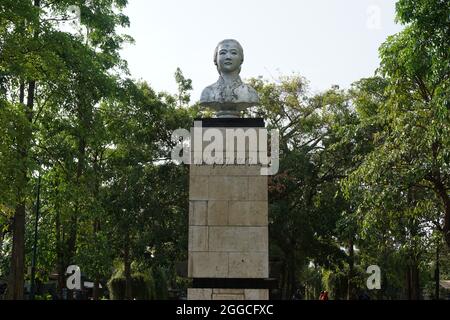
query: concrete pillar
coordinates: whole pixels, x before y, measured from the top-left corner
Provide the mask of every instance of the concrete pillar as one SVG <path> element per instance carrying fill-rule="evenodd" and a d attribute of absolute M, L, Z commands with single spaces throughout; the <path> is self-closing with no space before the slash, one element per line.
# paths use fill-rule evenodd
<path fill-rule="evenodd" d="M 259 152 L 267 152 L 266 146 L 247 144 L 236 151 L 236 145 L 234 148 L 236 156 L 242 156 L 241 151 L 245 151 L 246 164 L 229 163 L 225 164 L 208 164 L 204 162 L 190 165 L 189 202 L 189 235 L 188 276 L 195 279 L 206 279 L 215 278 L 235 283 L 239 287 L 239 279 L 256 279 L 267 279 L 269 274 L 268 239 L 268 185 L 267 176 L 261 175 L 261 164 L 250 158 Z M 189 288 L 188 293 L 188 300 L 268 300 L 268 289 L 252 288 L 228 288 Z M 247 119 L 238 118 L 234 119 L 201 119 L 203 132 L 212 128 L 219 129 L 226 140 L 226 129 L 249 129 L 257 131 L 265 129 L 262 119 Z M 231 146 L 224 141 L 223 146 L 225 155 Z M 209 142 L 202 142 L 201 151 L 205 150 Z"/>

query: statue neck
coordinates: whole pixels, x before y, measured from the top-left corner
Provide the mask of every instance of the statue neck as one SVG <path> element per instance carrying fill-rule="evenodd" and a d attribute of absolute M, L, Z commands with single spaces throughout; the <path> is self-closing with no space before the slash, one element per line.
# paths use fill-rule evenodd
<path fill-rule="evenodd" d="M 226 85 L 230 85 L 234 83 L 242 83 L 242 81 L 239 75 L 239 72 L 237 71 L 229 73 L 221 73 L 220 76 L 219 81 L 224 83 Z"/>

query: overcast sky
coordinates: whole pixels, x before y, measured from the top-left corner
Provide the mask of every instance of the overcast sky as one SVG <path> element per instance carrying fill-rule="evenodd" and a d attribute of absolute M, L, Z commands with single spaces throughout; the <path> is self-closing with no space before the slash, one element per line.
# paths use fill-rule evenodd
<path fill-rule="evenodd" d="M 121 54 L 128 62 L 131 73 L 134 78 L 146 80 L 157 91 L 177 92 L 173 74 L 177 67 L 181 68 L 185 76 L 193 80 L 192 100 L 197 101 L 203 88 L 217 80 L 218 75 L 213 62 L 213 52 L 216 45 L 221 39 L 234 38 L 243 45 L 245 58 L 241 73 L 242 79 L 259 76 L 272 80 L 281 74 L 298 73 L 307 78 L 313 92 L 326 89 L 335 83 L 345 88 L 358 79 L 372 75 L 379 64 L 378 48 L 387 37 L 401 30 L 401 26 L 394 23 L 395 1 L 391 0 L 210 0 L 130 0 L 125 13 L 130 17 L 131 27 L 124 31 L 135 39 L 136 43 L 125 47 Z"/>

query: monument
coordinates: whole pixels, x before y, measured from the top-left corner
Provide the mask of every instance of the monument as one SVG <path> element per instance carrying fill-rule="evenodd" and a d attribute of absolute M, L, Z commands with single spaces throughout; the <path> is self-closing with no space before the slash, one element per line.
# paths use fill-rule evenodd
<path fill-rule="evenodd" d="M 219 78 L 217 82 L 204 89 L 201 96 L 200 103 L 202 106 L 211 108 L 215 110 L 218 117 L 234 117 L 238 118 L 241 112 L 247 108 L 259 104 L 259 98 L 257 92 L 251 87 L 243 83 L 239 75 L 244 58 L 242 46 L 235 40 L 231 39 L 227 39 L 220 42 L 217 46 L 214 53 L 214 62 L 219 73 Z"/>
<path fill-rule="evenodd" d="M 219 73 L 219 80 L 203 90 L 200 101 L 201 106 L 213 109 L 216 113 L 216 118 L 196 119 L 196 126 L 200 125 L 201 136 L 208 136 L 208 130 L 222 134 L 218 146 L 223 146 L 223 150 L 215 150 L 216 155 L 226 155 L 226 162 L 212 162 L 201 158 L 201 154 L 208 148 L 203 140 L 199 141 L 191 137 L 191 151 L 193 158 L 198 157 L 190 165 L 189 204 L 189 231 L 188 276 L 193 279 L 193 285 L 188 290 L 188 300 L 267 300 L 269 296 L 268 217 L 268 187 L 267 176 L 261 174 L 262 165 L 253 157 L 261 153 L 267 153 L 267 140 L 262 139 L 260 133 L 266 129 L 262 118 L 240 118 L 241 112 L 259 103 L 258 94 L 253 88 L 243 83 L 239 75 L 244 57 L 242 46 L 235 40 L 227 39 L 218 44 L 214 53 L 214 62 Z M 236 149 L 234 141 L 238 141 Z"/>

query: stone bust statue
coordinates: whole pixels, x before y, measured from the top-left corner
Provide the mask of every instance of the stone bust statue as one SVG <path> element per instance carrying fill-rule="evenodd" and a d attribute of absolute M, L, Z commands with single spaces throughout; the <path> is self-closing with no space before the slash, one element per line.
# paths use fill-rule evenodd
<path fill-rule="evenodd" d="M 217 46 L 214 53 L 214 62 L 220 75 L 217 82 L 205 88 L 201 94 L 200 105 L 214 109 L 218 117 L 227 118 L 231 118 L 240 117 L 240 112 L 249 107 L 254 106 L 259 104 L 259 97 L 255 89 L 243 83 L 239 75 L 244 58 L 242 46 L 235 40 L 231 39 L 227 39 L 220 42 Z"/>

